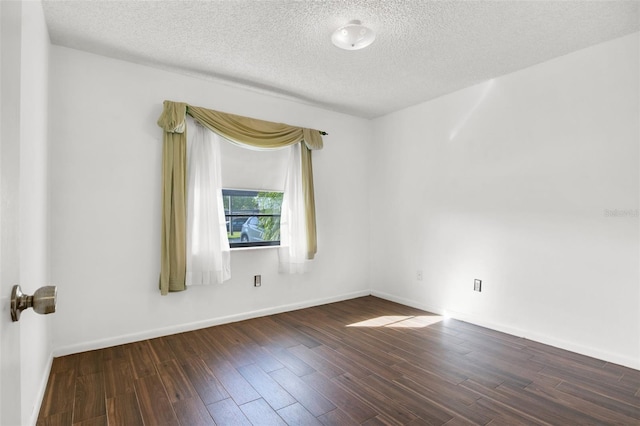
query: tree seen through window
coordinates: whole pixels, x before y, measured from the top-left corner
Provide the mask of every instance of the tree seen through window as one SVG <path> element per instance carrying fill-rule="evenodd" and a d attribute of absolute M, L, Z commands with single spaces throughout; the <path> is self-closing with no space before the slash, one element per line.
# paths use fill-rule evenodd
<path fill-rule="evenodd" d="M 243 190 L 229 189 L 223 189 L 222 193 L 225 213 L 228 239 L 231 247 L 243 247 L 273 245 L 279 245 L 280 235 L 280 218 L 283 193 L 276 191 Z"/>

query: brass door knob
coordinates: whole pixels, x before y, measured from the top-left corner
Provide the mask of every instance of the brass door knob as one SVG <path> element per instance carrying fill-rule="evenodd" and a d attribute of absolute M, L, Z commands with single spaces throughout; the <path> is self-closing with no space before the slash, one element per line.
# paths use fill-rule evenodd
<path fill-rule="evenodd" d="M 55 312 L 57 299 L 57 286 L 45 286 L 40 288 L 31 296 L 23 294 L 19 285 L 14 285 L 11 298 L 11 313 L 12 321 L 18 321 L 22 311 L 29 308 L 33 308 L 36 313 L 43 314 L 49 314 Z"/>

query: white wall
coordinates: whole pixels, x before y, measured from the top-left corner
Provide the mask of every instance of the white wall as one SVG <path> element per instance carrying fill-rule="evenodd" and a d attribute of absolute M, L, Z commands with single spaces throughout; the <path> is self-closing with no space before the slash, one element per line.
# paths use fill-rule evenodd
<path fill-rule="evenodd" d="M 47 151 L 47 93 L 49 40 L 41 4 L 37 2 L 2 2 L 2 137 L 0 150 L 2 159 L 1 251 L 0 256 L 2 273 L 0 277 L 1 303 L 1 345 L 0 358 L 2 390 L 0 394 L 0 423 L 4 425 L 35 424 L 45 387 L 51 360 L 51 341 L 48 317 L 37 316 L 32 310 L 22 313 L 20 322 L 12 323 L 9 314 L 9 298 L 12 286 L 19 283 L 25 293 L 32 294 L 38 287 L 47 284 L 49 277 L 48 264 Z"/>
<path fill-rule="evenodd" d="M 55 46 L 51 48 L 50 98 L 51 256 L 52 276 L 58 287 L 58 311 L 54 316 L 54 353 L 63 354 L 274 311 L 360 295 L 368 293 L 368 247 L 369 243 L 367 165 L 361 154 L 370 142 L 371 129 L 368 121 L 204 80 L 167 72 Z M 160 233 L 161 130 L 156 124 L 164 99 L 168 99 L 256 118 L 321 129 L 328 132 L 323 150 L 314 152 L 314 166 L 319 252 L 308 274 L 290 276 L 277 273 L 277 251 L 273 249 L 234 251 L 231 259 L 232 279 L 222 285 L 190 288 L 184 292 L 160 296 L 158 288 Z M 262 288 L 253 288 L 253 274 L 262 274 Z"/>
<path fill-rule="evenodd" d="M 54 353 L 63 354 L 372 292 L 381 296 L 640 369 L 640 301 L 638 257 L 639 230 L 636 212 L 639 204 L 638 38 L 636 34 L 562 57 L 370 122 L 270 96 L 59 47 L 51 47 L 50 82 L 51 276 L 59 288 L 59 310 L 53 317 Z M 165 98 L 229 112 L 329 131 L 324 150 L 314 153 L 320 253 L 307 276 L 278 275 L 275 249 L 236 251 L 232 254 L 232 280 L 220 286 L 197 287 L 161 298 L 157 289 L 159 258 L 161 134 L 155 123 Z M 483 293 L 473 293 L 473 278 L 483 278 Z M 263 274 L 263 287 L 252 288 L 252 275 Z M 623 217 L 607 215 L 615 209 L 634 213 Z M 424 271 L 424 281 L 416 281 L 416 270 Z"/>
<path fill-rule="evenodd" d="M 638 33 L 605 43 L 374 120 L 375 149 L 371 161 L 371 250 L 372 288 L 374 293 L 410 304 L 640 369 L 639 202 L 639 38 Z M 483 279 L 482 293 L 473 292 L 473 278 Z M 416 270 L 424 271 L 423 281 L 416 280 Z M 618 209 L 622 217 L 612 217 L 609 211 Z"/>

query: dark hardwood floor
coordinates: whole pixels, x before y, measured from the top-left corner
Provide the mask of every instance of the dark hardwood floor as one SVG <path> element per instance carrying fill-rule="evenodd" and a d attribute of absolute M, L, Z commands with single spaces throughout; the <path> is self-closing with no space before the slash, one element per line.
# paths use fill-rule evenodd
<path fill-rule="evenodd" d="M 640 371 L 634 370 L 465 323 L 372 297 L 357 299 L 54 359 L 37 425 L 323 425 L 424 425 L 536 425 L 640 425 Z"/>

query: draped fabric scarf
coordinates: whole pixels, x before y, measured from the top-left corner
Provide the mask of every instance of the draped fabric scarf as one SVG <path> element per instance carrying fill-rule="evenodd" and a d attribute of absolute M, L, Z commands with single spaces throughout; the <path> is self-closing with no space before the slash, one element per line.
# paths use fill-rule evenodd
<path fill-rule="evenodd" d="M 317 130 L 292 126 L 234 115 L 177 102 L 165 101 L 163 111 L 157 123 L 164 130 L 163 139 L 162 226 L 160 290 L 164 296 L 171 291 L 183 291 L 186 287 L 186 234 L 187 230 L 186 213 L 187 198 L 186 179 L 186 115 L 190 115 L 205 127 L 236 143 L 261 148 L 280 148 L 300 143 L 302 178 L 302 189 L 305 206 L 305 217 L 307 238 L 306 259 L 313 259 L 317 251 L 315 208 L 311 151 L 323 148 L 322 134 Z"/>

